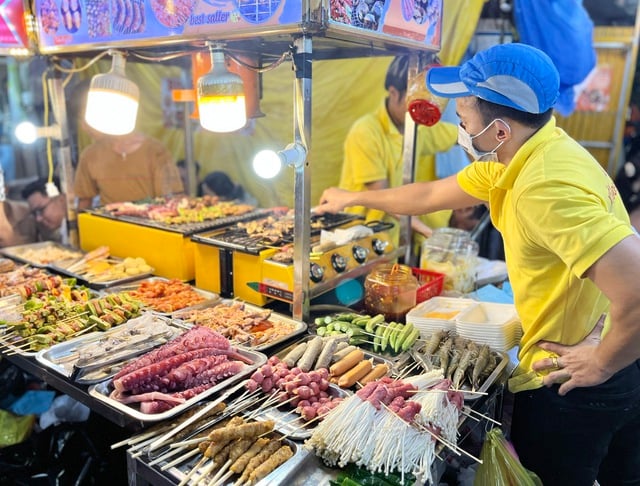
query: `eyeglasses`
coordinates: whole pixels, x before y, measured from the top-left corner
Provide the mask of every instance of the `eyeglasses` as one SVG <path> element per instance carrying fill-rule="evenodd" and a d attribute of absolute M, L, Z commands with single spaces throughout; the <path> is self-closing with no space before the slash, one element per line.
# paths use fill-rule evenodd
<path fill-rule="evenodd" d="M 43 214 L 49 205 L 53 203 L 54 199 L 50 199 L 46 204 L 40 207 L 32 209 L 31 212 L 32 215 L 37 218 L 43 216 Z"/>

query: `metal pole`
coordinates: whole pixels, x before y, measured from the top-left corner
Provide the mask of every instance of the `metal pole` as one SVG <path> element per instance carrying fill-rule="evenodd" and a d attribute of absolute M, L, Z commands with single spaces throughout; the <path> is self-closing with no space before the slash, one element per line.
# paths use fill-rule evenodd
<path fill-rule="evenodd" d="M 292 315 L 295 320 L 307 320 L 309 316 L 310 299 L 309 295 L 310 241 L 310 173 L 308 159 L 295 168 L 294 191 L 294 267 Z M 293 106 L 294 116 L 293 125 L 295 141 L 304 146 L 309 154 L 311 139 L 311 123 L 312 105 L 311 101 L 312 75 L 312 46 L 311 37 L 305 35 L 294 40 L 294 50 L 293 59 L 296 78 L 295 82 Z"/>
<path fill-rule="evenodd" d="M 640 32 L 640 2 L 636 8 L 636 13 L 633 37 L 627 50 L 626 55 L 625 66 L 623 74 L 623 80 L 618 101 L 613 136 L 613 147 L 609 154 L 607 172 L 614 178 L 618 168 L 618 163 L 621 159 L 621 154 L 624 128 L 625 124 L 625 113 L 627 108 L 633 76 L 632 67 L 635 66 L 638 53 L 638 49 Z"/>
<path fill-rule="evenodd" d="M 60 78 L 48 79 L 48 89 L 55 121 L 60 127 L 61 131 L 61 135 L 57 150 L 59 171 L 61 188 L 59 188 L 66 201 L 66 210 L 67 214 L 66 219 L 66 231 L 62 236 L 62 242 L 76 248 L 79 246 L 79 240 L 77 224 L 77 215 L 75 207 L 75 194 L 73 190 L 74 172 L 72 162 L 66 106 L 63 84 Z M 49 100 L 44 100 L 45 104 Z"/>
<path fill-rule="evenodd" d="M 403 139 L 403 149 L 402 153 L 403 163 L 403 184 L 408 184 L 414 182 L 416 170 L 416 157 L 415 150 L 417 134 L 417 126 L 407 111 L 405 115 Z M 414 267 L 417 259 L 413 252 L 411 220 L 411 216 L 400 216 L 400 246 L 404 246 L 404 263 Z M 417 55 L 410 55 L 407 77 L 408 81 L 413 78 L 418 74 L 420 61 Z"/>

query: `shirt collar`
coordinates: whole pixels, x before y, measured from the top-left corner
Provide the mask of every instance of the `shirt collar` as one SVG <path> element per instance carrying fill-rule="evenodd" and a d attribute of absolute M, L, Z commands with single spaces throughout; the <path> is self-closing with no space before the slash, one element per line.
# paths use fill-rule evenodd
<path fill-rule="evenodd" d="M 376 116 L 378 119 L 385 132 L 393 135 L 402 136 L 391 119 L 387 110 L 386 105 L 386 97 L 379 106 L 376 112 Z"/>
<path fill-rule="evenodd" d="M 556 129 L 556 122 L 555 117 L 551 117 L 551 119 L 522 145 L 518 150 L 512 159 L 506 167 L 501 178 L 497 183 L 496 186 L 506 190 L 511 189 L 516 179 L 526 164 L 530 159 L 531 154 L 542 144 L 550 138 Z"/>

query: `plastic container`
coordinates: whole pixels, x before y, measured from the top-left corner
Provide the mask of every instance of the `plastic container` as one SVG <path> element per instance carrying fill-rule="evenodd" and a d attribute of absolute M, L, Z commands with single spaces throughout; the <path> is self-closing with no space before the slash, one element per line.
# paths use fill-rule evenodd
<path fill-rule="evenodd" d="M 444 284 L 444 290 L 461 294 L 471 293 L 475 288 L 477 260 L 479 249 L 478 244 L 470 238 L 470 233 L 463 230 L 451 228 L 440 228 L 435 230 L 431 237 L 423 242 L 421 250 L 420 269 L 435 271 L 445 275 Z"/>
<path fill-rule="evenodd" d="M 415 327 L 419 328 L 423 337 L 429 337 L 432 333 L 443 329 L 455 333 L 456 331 L 456 319 L 459 314 L 469 308 L 478 304 L 476 300 L 438 296 L 418 305 L 414 308 L 410 310 L 406 317 L 407 323 L 412 323 Z"/>
<path fill-rule="evenodd" d="M 413 275 L 411 267 L 397 264 L 383 264 L 375 267 L 366 278 L 364 303 L 367 313 L 372 315 L 383 314 L 387 322 L 400 322 L 404 320 L 406 313 L 416 305 L 416 297 L 419 286 L 417 278 Z"/>
<path fill-rule="evenodd" d="M 443 289 L 445 275 L 441 273 L 417 268 L 412 268 L 413 275 L 417 278 L 419 285 L 416 295 L 416 305 L 439 295 L 440 295 Z"/>
<path fill-rule="evenodd" d="M 522 333 L 520 320 L 513 304 L 507 304 L 484 302 L 479 303 L 461 312 L 456 317 L 456 334 L 474 341 L 480 344 L 487 344 L 493 349 L 505 352 L 517 345 Z"/>

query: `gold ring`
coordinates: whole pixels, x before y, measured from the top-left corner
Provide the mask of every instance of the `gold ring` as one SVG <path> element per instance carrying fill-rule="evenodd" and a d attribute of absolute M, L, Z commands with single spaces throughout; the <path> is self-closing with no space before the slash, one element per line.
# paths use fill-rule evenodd
<path fill-rule="evenodd" d="M 559 369 L 558 358 L 559 357 L 555 357 L 555 356 L 551 358 L 553 367 L 557 369 L 558 367 Z"/>

